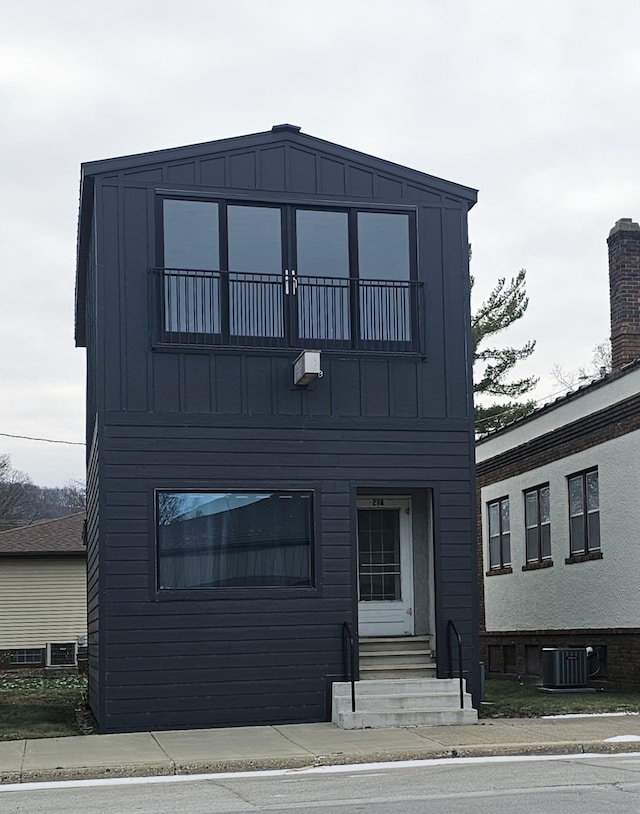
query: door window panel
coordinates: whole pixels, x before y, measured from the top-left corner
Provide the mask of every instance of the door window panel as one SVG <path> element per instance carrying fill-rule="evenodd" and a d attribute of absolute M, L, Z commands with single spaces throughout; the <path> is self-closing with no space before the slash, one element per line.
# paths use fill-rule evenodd
<path fill-rule="evenodd" d="M 357 216 L 358 234 L 358 253 L 359 275 L 361 279 L 376 280 L 392 280 L 399 281 L 410 280 L 409 217 L 405 214 L 366 212 L 359 212 Z"/>
<path fill-rule="evenodd" d="M 284 336 L 284 325 L 282 291 L 282 278 L 283 262 L 281 212 L 280 208 L 245 206 L 227 206 L 229 286 L 229 334 L 238 336 L 280 337 Z"/>
<path fill-rule="evenodd" d="M 163 205 L 164 237 L 164 267 L 179 270 L 220 270 L 218 203 L 210 202 L 164 199 Z"/>
<path fill-rule="evenodd" d="M 309 210 L 296 210 L 296 265 L 297 279 L 291 284 L 297 286 L 297 308 L 298 334 L 301 338 L 314 339 L 348 340 L 351 335 L 350 312 L 350 277 L 348 216 L 346 212 Z"/>
<path fill-rule="evenodd" d="M 359 596 L 360 601 L 395 601 L 401 599 L 400 564 L 400 538 L 399 511 L 395 509 L 359 509 L 358 515 Z"/>
<path fill-rule="evenodd" d="M 360 336 L 362 340 L 378 340 L 390 342 L 409 341 L 411 334 L 410 286 L 406 284 L 410 279 L 410 251 L 409 216 L 404 214 L 359 212 L 357 218 L 358 275 L 361 281 L 359 287 Z"/>
<path fill-rule="evenodd" d="M 164 330 L 172 332 L 197 333 L 217 333 L 220 329 L 220 275 L 202 272 L 218 271 L 220 267 L 218 204 L 214 202 L 207 202 L 164 199 L 163 206 L 164 268 L 170 270 L 165 273 L 164 296 Z"/>

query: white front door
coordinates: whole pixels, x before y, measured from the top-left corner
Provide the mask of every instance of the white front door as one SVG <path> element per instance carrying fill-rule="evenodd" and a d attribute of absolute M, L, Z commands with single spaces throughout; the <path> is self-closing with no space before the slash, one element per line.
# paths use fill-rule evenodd
<path fill-rule="evenodd" d="M 360 636 L 387 636 L 412 635 L 414 631 L 413 618 L 413 590 L 411 498 L 378 496 L 357 499 L 358 528 L 358 586 L 359 596 L 358 615 L 359 621 L 358 628 Z"/>

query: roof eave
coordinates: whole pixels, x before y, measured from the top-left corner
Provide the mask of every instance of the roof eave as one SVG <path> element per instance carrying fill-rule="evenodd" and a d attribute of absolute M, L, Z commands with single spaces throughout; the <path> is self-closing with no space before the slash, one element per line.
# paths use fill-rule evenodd
<path fill-rule="evenodd" d="M 80 184 L 76 268 L 75 299 L 75 339 L 76 347 L 86 347 L 86 283 L 87 277 L 86 268 L 89 257 L 89 250 L 91 235 L 91 226 L 93 210 L 94 175 L 86 175 L 83 168 Z"/>
<path fill-rule="evenodd" d="M 476 202 L 479 193 L 476 189 L 458 184 L 367 153 L 304 133 L 289 129 L 285 131 L 272 130 L 189 145 L 87 162 L 81 164 L 83 179 L 98 175 L 118 172 L 130 169 L 141 169 L 146 166 L 167 162 L 188 160 L 212 153 L 255 145 L 257 140 L 266 143 L 293 142 L 340 155 L 344 158 L 351 157 L 384 172 L 397 174 L 415 182 L 434 187 L 446 194 L 466 201 L 470 209 Z"/>

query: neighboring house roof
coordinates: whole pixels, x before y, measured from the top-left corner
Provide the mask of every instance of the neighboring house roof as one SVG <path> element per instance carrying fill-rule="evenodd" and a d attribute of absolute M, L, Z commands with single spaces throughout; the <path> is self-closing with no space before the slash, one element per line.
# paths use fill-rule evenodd
<path fill-rule="evenodd" d="M 83 542 L 83 529 L 86 513 L 81 512 L 54 519 L 38 521 L 30 525 L 16 528 L 0 533 L 0 556 L 67 555 L 86 555 L 86 548 Z"/>
<path fill-rule="evenodd" d="M 604 387 L 640 369 L 640 358 L 625 365 L 617 371 L 607 373 L 584 384 L 564 394 L 534 410 L 523 417 L 513 421 L 500 428 L 481 435 L 476 439 L 476 448 L 529 423 L 534 422 L 542 416 L 585 396 L 600 388 Z"/>
<path fill-rule="evenodd" d="M 476 472 L 480 486 L 487 483 L 486 478 L 506 473 L 514 466 L 532 469 L 640 429 L 640 359 L 635 361 L 541 408 L 528 416 L 486 436 L 476 444 Z"/>

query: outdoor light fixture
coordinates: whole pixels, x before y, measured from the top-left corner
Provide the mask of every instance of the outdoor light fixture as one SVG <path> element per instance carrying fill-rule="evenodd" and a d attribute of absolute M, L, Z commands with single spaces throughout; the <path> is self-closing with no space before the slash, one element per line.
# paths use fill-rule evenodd
<path fill-rule="evenodd" d="M 322 378 L 323 373 L 320 367 L 320 351 L 302 351 L 293 363 L 293 376 L 295 385 L 303 386 L 307 385 L 317 378 Z"/>

